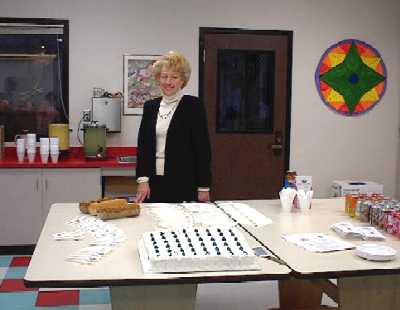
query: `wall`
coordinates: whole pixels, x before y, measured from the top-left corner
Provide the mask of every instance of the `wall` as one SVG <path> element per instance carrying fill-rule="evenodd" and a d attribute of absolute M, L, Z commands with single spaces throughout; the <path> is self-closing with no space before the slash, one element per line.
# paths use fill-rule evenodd
<path fill-rule="evenodd" d="M 89 107 L 93 87 L 102 87 L 110 91 L 122 91 L 122 54 L 159 54 L 174 49 L 187 55 L 193 66 L 193 77 L 186 89 L 187 93 L 197 94 L 198 76 L 198 27 L 236 27 L 252 29 L 294 30 L 293 55 L 291 146 L 290 167 L 301 174 L 312 175 L 317 196 L 328 196 L 333 179 L 366 179 L 384 183 L 386 195 L 394 196 L 396 192 L 397 176 L 399 105 L 399 24 L 398 20 L 400 5 L 396 0 L 335 0 L 250 0 L 246 1 L 230 0 L 188 0 L 184 1 L 174 0 L 116 0 L 112 1 L 100 0 L 38 0 L 34 1 L 12 0 L 1 0 L 0 5 L 0 15 L 4 17 L 30 17 L 61 18 L 70 20 L 70 123 L 72 128 L 76 128 L 82 110 Z M 388 68 L 388 88 L 382 101 L 373 111 L 361 117 L 347 118 L 337 115 L 324 106 L 317 93 L 314 81 L 314 73 L 320 57 L 327 47 L 336 42 L 347 38 L 356 38 L 368 42 L 379 50 Z M 108 140 L 109 145 L 135 145 L 140 118 L 136 116 L 124 116 L 122 122 L 122 133 L 111 136 Z M 77 145 L 76 130 L 72 142 Z"/>

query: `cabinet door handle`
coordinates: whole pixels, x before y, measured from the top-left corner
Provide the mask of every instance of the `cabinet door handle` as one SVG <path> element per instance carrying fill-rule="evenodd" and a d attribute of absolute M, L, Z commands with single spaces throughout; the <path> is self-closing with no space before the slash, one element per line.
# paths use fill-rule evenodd
<path fill-rule="evenodd" d="M 36 191 L 39 191 L 39 178 L 36 178 L 36 183 L 35 188 L 36 186 Z"/>

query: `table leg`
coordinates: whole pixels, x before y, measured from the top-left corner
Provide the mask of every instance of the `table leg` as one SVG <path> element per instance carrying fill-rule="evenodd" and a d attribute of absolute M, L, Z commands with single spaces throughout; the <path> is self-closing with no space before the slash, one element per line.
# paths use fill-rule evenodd
<path fill-rule="evenodd" d="M 339 299 L 339 310 L 375 310 L 387 310 L 400 309 L 400 275 L 383 275 L 381 276 L 355 277 L 341 278 L 338 279 Z"/>
<path fill-rule="evenodd" d="M 114 286 L 110 287 L 112 310 L 157 310 L 161 309 L 166 310 L 194 310 L 196 300 L 197 284 L 182 284 L 180 285 L 156 285 L 134 286 Z"/>
<path fill-rule="evenodd" d="M 302 279 L 298 279 L 290 278 L 292 279 L 279 280 L 279 297 L 280 309 L 312 308 L 321 306 L 322 294 L 322 289 L 314 285 L 310 280 Z"/>

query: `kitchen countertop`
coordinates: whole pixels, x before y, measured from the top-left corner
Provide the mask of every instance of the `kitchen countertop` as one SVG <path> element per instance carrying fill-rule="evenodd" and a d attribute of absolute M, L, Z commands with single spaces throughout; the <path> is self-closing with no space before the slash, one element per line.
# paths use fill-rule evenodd
<path fill-rule="evenodd" d="M 58 163 L 51 163 L 50 156 L 47 164 L 41 163 L 39 149 L 38 147 L 37 150 L 35 160 L 33 163 L 29 163 L 26 155 L 23 163 L 19 163 L 17 159 L 15 147 L 5 147 L 4 157 L 0 161 L 0 169 L 3 168 L 132 168 L 136 166 L 136 163 L 118 163 L 117 156 L 121 156 L 136 155 L 136 147 L 122 147 L 107 147 L 106 157 L 102 159 L 85 159 L 83 147 L 71 147 L 68 152 L 59 156 Z"/>

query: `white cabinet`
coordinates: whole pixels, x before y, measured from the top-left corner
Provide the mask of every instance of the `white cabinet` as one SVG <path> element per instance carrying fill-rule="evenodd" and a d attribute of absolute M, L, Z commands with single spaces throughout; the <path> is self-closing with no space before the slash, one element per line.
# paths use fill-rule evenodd
<path fill-rule="evenodd" d="M 95 199 L 101 197 L 101 170 L 98 168 L 83 168 L 71 169 L 0 169 L 0 245 L 13 245 L 34 244 L 37 240 L 51 204 L 56 203 L 69 203 Z"/>
<path fill-rule="evenodd" d="M 29 244 L 35 243 L 40 233 L 42 225 L 42 218 L 41 205 L 42 201 L 41 182 L 41 173 L 40 169 L 0 169 L 0 245 Z"/>
<path fill-rule="evenodd" d="M 42 179 L 43 193 L 43 224 L 51 205 L 54 203 L 75 203 L 81 201 L 93 200 L 101 197 L 101 170 L 97 168 L 85 169 L 43 169 Z"/>

